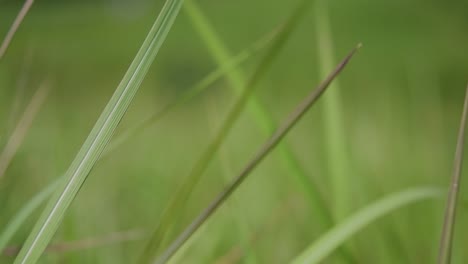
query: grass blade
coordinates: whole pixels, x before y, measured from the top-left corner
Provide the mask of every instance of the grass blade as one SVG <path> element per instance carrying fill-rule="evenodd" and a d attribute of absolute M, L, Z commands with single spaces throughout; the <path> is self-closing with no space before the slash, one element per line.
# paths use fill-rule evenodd
<path fill-rule="evenodd" d="M 443 192 L 439 189 L 431 188 L 415 188 L 392 194 L 374 202 L 356 213 L 350 216 L 330 230 L 318 239 L 290 263 L 295 264 L 301 264 L 305 263 L 310 264 L 323 262 L 325 258 L 349 238 L 359 231 L 367 226 L 377 219 L 402 207 L 423 200 L 437 198 L 441 196 Z"/>
<path fill-rule="evenodd" d="M 50 87 L 49 83 L 45 80 L 40 86 L 35 93 L 26 108 L 7 143 L 0 155 L 0 180 L 2 179 L 18 149 L 22 143 L 36 115 L 39 111 L 47 96 Z"/>
<path fill-rule="evenodd" d="M 448 195 L 444 222 L 440 244 L 438 262 L 440 264 L 446 264 L 451 262 L 451 252 L 455 219 L 456 217 L 456 212 L 459 189 L 461 178 L 463 158 L 465 135 L 466 124 L 468 113 L 468 85 L 465 94 L 465 98 L 463 107 L 463 111 L 460 124 L 456 149 L 452 179 Z"/>
<path fill-rule="evenodd" d="M 212 142 L 208 146 L 194 166 L 191 172 L 182 182 L 169 204 L 163 212 L 160 221 L 149 242 L 139 259 L 139 263 L 147 263 L 155 258 L 161 245 L 173 231 L 174 225 L 174 219 L 179 219 L 178 214 L 190 195 L 194 187 L 198 182 L 211 161 L 222 143 L 228 135 L 235 122 L 241 113 L 249 98 L 253 93 L 255 87 L 271 65 L 284 46 L 300 19 L 305 13 L 305 7 L 311 2 L 307 1 L 303 1 L 293 13 L 278 34 L 274 42 L 266 54 L 249 81 L 246 85 L 244 90 L 235 103 Z"/>
<path fill-rule="evenodd" d="M 171 257 L 190 237 L 224 202 L 237 188 L 246 178 L 250 173 L 271 151 L 284 137 L 319 98 L 330 84 L 339 74 L 344 68 L 361 45 L 360 44 L 350 52 L 328 77 L 315 89 L 307 96 L 303 102 L 299 104 L 286 120 L 276 131 L 271 137 L 260 149 L 257 153 L 248 163 L 241 172 L 213 201 L 175 240 L 158 260 L 156 263 L 166 263 Z"/>
<path fill-rule="evenodd" d="M 330 91 L 323 101 L 324 109 L 323 113 L 324 127 L 326 137 L 325 141 L 326 145 L 325 149 L 331 181 L 333 199 L 335 202 L 332 207 L 335 220 L 339 220 L 346 216 L 350 208 L 349 204 L 350 200 L 349 198 L 352 193 L 350 191 L 350 172 L 349 159 L 347 155 L 345 137 L 343 134 L 343 122 L 341 104 L 341 91 L 339 81 L 333 83 Z M 321 76 L 325 76 L 332 69 L 335 59 L 333 53 L 333 45 L 327 7 L 326 8 L 327 1 L 318 0 L 315 14 L 318 45 L 318 54 L 320 62 Z"/>
<path fill-rule="evenodd" d="M 26 242 L 15 261 L 15 263 L 35 263 L 39 258 L 53 236 L 67 209 L 75 197 L 95 163 L 101 154 L 133 98 L 149 68 L 165 39 L 179 11 L 183 1 L 181 0 L 167 0 L 164 6 L 142 45 L 130 67 L 104 110 L 65 175 L 66 179 L 53 196 L 35 225 Z"/>
<path fill-rule="evenodd" d="M 278 151 L 283 162 L 291 173 L 293 178 L 305 195 L 311 210 L 314 214 L 313 217 L 325 228 L 330 227 L 333 223 L 332 215 L 326 204 L 322 195 L 314 183 L 312 178 L 308 175 L 290 148 L 285 142 L 278 146 Z M 216 33 L 214 28 L 198 6 L 194 0 L 188 0 L 184 6 L 184 10 L 192 22 L 193 26 L 204 42 L 212 56 L 218 64 L 222 65 L 230 56 L 230 52 Z M 255 95 L 251 95 L 249 99 L 248 109 L 253 116 L 256 124 L 265 135 L 269 135 L 275 130 L 276 126 L 274 119 L 265 107 L 261 103 Z M 239 94 L 242 93 L 246 81 L 245 74 L 240 70 L 234 69 L 228 72 L 227 79 L 233 91 Z M 308 3 L 303 3 L 305 9 L 314 1 L 308 1 Z"/>
<path fill-rule="evenodd" d="M 1 61 L 12 40 L 14 36 L 14 35 L 24 19 L 30 8 L 34 2 L 34 0 L 26 0 L 20 11 L 14 21 L 3 41 L 0 47 L 0 61 Z"/>

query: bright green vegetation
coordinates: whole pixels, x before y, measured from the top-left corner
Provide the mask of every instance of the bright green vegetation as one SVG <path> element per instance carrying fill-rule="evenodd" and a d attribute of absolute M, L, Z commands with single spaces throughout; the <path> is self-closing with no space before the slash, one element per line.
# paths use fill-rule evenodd
<path fill-rule="evenodd" d="M 403 2 L 341 1 L 204 1 L 186 0 L 166 39 L 149 34 L 157 43 L 143 42 L 166 1 L 117 1 L 64 3 L 53 1 L 36 1 L 17 32 L 0 64 L 0 148 L 4 149 L 32 96 L 44 80 L 51 81 L 48 94 L 0 181 L 0 248 L 14 253 L 17 246 L 27 241 L 17 263 L 32 263 L 41 255 L 39 263 L 132 263 L 158 256 L 242 169 L 288 114 L 330 71 L 347 52 L 360 41 L 365 45 L 316 105 L 231 195 L 172 259 L 171 263 L 328 263 L 435 263 L 441 235 L 445 201 L 450 179 L 468 69 L 466 6 L 463 1 L 445 2 L 415 0 Z M 462 174 L 452 246 L 452 263 L 465 263 L 468 259 L 466 250 L 468 211 L 467 183 Z M 22 3 L 7 1 L 0 9 L 0 39 L 6 34 Z M 180 199 L 164 224 L 164 240 L 154 248 L 148 245 L 166 210 L 173 199 Z M 186 181 L 201 155 L 209 156 L 196 181 Z M 64 203 L 57 203 L 67 181 L 79 175 Z M 61 207 L 51 226 L 44 224 L 57 204 Z M 132 88 L 121 106 L 116 99 L 124 87 Z M 141 75 L 133 84 L 126 71 L 134 58 L 130 71 Z M 183 184 L 189 185 L 182 199 L 174 197 Z M 142 44 L 154 53 L 147 57 L 137 51 Z M 66 242 L 81 242 L 85 247 L 59 247 Z M 142 236 L 109 236 L 113 234 L 132 234 L 133 230 L 142 230 Z M 15 258 L 3 253 L 0 263 L 12 263 Z M 90 157 L 81 173 L 75 174 L 84 157 Z M 173 4 L 172 21 L 181 1 L 167 1 Z M 100 135 L 101 129 L 106 129 L 97 146 L 90 143 Z M 290 34 L 282 34 L 281 27 L 291 23 Z M 208 153 L 224 127 L 224 137 Z M 303 18 L 293 12 L 303 3 Z M 252 89 L 252 93 L 242 99 L 245 89 Z M 138 61 L 145 65 L 141 71 L 136 68 Z M 39 234 L 44 226 L 46 236 Z M 289 23 L 291 15 L 297 22 Z"/>

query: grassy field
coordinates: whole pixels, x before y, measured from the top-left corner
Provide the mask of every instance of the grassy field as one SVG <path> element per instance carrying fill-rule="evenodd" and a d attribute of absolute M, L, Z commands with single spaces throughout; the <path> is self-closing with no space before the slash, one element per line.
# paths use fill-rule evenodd
<path fill-rule="evenodd" d="M 379 2 L 365 0 L 351 1 L 329 1 L 327 6 L 314 1 L 284 39 L 284 46 L 279 46 L 281 29 L 301 1 L 245 0 L 232 1 L 186 0 L 158 55 L 116 131 L 112 141 L 173 102 L 222 64 L 230 62 L 230 57 L 246 51 L 245 60 L 228 69 L 202 92 L 172 108 L 161 118 L 145 126 L 107 154 L 96 164 L 65 215 L 40 263 L 136 263 L 145 250 L 167 207 L 200 158 L 213 141 L 244 89 L 255 89 L 239 109 L 218 149 L 211 149 L 212 159 L 197 183 L 187 186 L 194 191 L 181 198 L 163 231 L 166 237 L 159 249 L 150 249 L 158 256 L 242 169 L 289 114 L 357 43 L 364 44 L 334 84 L 235 192 L 171 260 L 176 263 L 289 263 L 315 242 L 322 243 L 325 234 L 350 220 L 351 216 L 384 197 L 414 188 L 440 189 L 443 193 L 398 208 L 358 229 L 321 260 L 325 263 L 436 263 L 444 212 L 445 199 L 449 184 L 468 71 L 467 4 L 463 1 L 442 2 L 422 0 Z M 0 62 L 0 150 L 5 149 L 30 101 L 41 86 L 49 90 L 13 156 L 0 180 L 0 236 L 25 204 L 68 169 L 129 66 L 165 1 L 94 1 L 74 2 L 37 1 L 32 7 Z M 468 254 L 464 249 L 468 240 L 468 181 L 462 180 L 453 247 L 453 263 L 466 263 Z M 40 215 L 45 203 L 40 204 L 14 234 L 0 258 L 0 263 L 13 263 L 18 247 L 23 244 Z M 0 1 L 0 40 L 5 35 L 21 7 L 22 1 Z M 268 42 L 252 49 L 265 35 Z M 249 88 L 253 75 L 259 79 Z"/>

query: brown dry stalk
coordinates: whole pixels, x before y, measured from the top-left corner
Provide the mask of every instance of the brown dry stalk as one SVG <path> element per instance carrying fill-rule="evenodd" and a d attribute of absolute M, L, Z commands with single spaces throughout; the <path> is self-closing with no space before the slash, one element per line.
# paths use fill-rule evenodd
<path fill-rule="evenodd" d="M 26 0 L 24 4 L 13 23 L 8 32 L 1 46 L 0 47 L 0 60 L 2 59 L 9 45 L 12 40 L 14 35 L 28 12 L 34 1 L 35 0 Z"/>
<path fill-rule="evenodd" d="M 452 179 L 449 191 L 446 207 L 445 216 L 440 244 L 438 262 L 440 264 L 447 264 L 451 262 L 451 255 L 453 236 L 454 227 L 456 215 L 457 204 L 463 161 L 464 143 L 466 123 L 468 114 L 468 85 L 465 92 L 465 97 L 462 116 L 461 118 L 457 142 L 456 149 Z"/>

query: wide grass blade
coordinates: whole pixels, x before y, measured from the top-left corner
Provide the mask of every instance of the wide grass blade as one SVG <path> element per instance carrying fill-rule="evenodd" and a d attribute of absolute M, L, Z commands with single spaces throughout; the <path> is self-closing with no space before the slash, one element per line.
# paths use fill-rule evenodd
<path fill-rule="evenodd" d="M 448 196 L 442 233 L 440 244 L 438 262 L 440 264 L 447 264 L 451 262 L 451 253 L 453 236 L 457 205 L 458 200 L 459 186 L 460 186 L 463 161 L 463 157 L 466 125 L 468 114 L 468 85 L 466 89 L 462 116 L 461 118 L 455 156 L 453 174 Z"/>
<path fill-rule="evenodd" d="M 24 19 L 30 8 L 34 2 L 34 0 L 26 0 L 17 16 L 14 21 L 3 41 L 0 47 L 0 61 L 1 61 L 7 50 L 16 32 Z"/>
<path fill-rule="evenodd" d="M 169 204 L 163 212 L 160 220 L 148 244 L 139 259 L 139 263 L 147 263 L 153 259 L 161 246 L 173 231 L 175 223 L 175 219 L 180 219 L 179 214 L 183 211 L 183 207 L 190 195 L 193 189 L 198 182 L 205 171 L 221 145 L 227 137 L 235 122 L 240 115 L 258 83 L 270 67 L 286 43 L 300 19 L 305 14 L 306 6 L 311 2 L 307 1 L 303 1 L 288 19 L 276 37 L 272 45 L 259 64 L 256 70 L 245 87 L 246 87 L 234 104 L 213 140 L 208 146 L 194 166 L 189 175 L 185 177 Z"/>
<path fill-rule="evenodd" d="M 313 180 L 306 172 L 287 144 L 284 142 L 278 146 L 278 151 L 282 160 L 301 190 L 303 191 L 310 206 L 310 210 L 313 214 L 314 219 L 324 228 L 332 226 L 333 222 L 330 210 L 328 208 L 322 195 Z M 212 25 L 195 1 L 188 0 L 182 9 L 186 12 L 196 31 L 204 42 L 215 61 L 220 65 L 230 58 L 230 53 L 227 47 L 222 41 L 215 31 Z M 261 103 L 253 93 L 249 98 L 248 109 L 254 118 L 256 124 L 265 135 L 269 135 L 275 130 L 276 126 L 274 119 L 267 109 Z M 239 69 L 233 69 L 227 73 L 227 80 L 235 93 L 242 94 L 246 80 L 245 74 Z M 308 8 L 313 1 L 308 1 L 304 4 L 304 9 Z"/>
<path fill-rule="evenodd" d="M 16 154 L 26 135 L 32 123 L 40 109 L 42 105 L 47 97 L 50 86 L 49 81 L 44 81 L 39 87 L 33 96 L 22 115 L 6 144 L 6 145 L 0 154 L 0 180 L 2 179 L 11 162 L 13 158 Z"/>
<path fill-rule="evenodd" d="M 15 261 L 15 263 L 35 263 L 39 258 L 54 234 L 66 211 L 80 189 L 89 173 L 110 139 L 115 129 L 123 116 L 157 54 L 167 35 L 179 11 L 183 1 L 181 0 L 167 0 L 164 6 L 124 77 L 84 143 L 65 175 L 66 179 L 57 190 L 44 210 L 41 216 L 35 225 L 26 242 Z"/>
<path fill-rule="evenodd" d="M 250 173 L 274 148 L 294 126 L 319 98 L 330 84 L 341 72 L 361 45 L 360 44 L 350 52 L 328 77 L 301 102 L 285 121 L 275 132 L 271 137 L 259 150 L 238 175 L 234 179 L 213 201 L 175 240 L 157 261 L 156 263 L 166 263 L 171 257 L 197 230 L 225 201 L 239 186 L 247 177 Z"/>
<path fill-rule="evenodd" d="M 325 234 L 318 239 L 291 262 L 293 264 L 305 264 L 322 263 L 327 256 L 328 256 L 348 239 L 361 230 L 379 218 L 400 208 L 419 201 L 441 197 L 443 193 L 442 190 L 435 188 L 415 188 L 392 194 L 385 197 L 371 204 L 348 217 Z"/>

